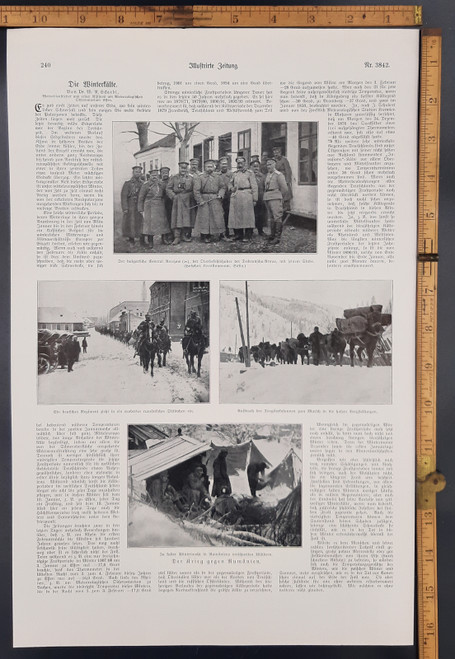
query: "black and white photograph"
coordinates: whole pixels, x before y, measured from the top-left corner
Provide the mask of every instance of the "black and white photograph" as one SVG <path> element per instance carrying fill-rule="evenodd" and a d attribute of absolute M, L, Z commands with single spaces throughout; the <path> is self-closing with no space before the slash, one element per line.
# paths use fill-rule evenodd
<path fill-rule="evenodd" d="M 207 403 L 209 399 L 209 347 L 210 301 L 209 282 L 187 281 L 41 281 L 38 285 L 38 402 L 45 404 L 134 404 L 147 403 L 180 404 Z"/>
<path fill-rule="evenodd" d="M 170 121 L 113 122 L 113 181 L 114 253 L 315 253 L 317 248 L 318 170 L 318 122 L 305 121 L 275 122 L 246 121 L 242 122 Z"/>
<path fill-rule="evenodd" d="M 392 400 L 392 283 L 388 281 L 232 281 L 220 283 L 220 403 L 315 404 L 390 404 Z"/>
<path fill-rule="evenodd" d="M 302 545 L 302 426 L 298 424 L 251 424 L 147 425 L 128 425 L 128 547 L 202 547 L 219 546 L 242 547 L 298 547 Z"/>

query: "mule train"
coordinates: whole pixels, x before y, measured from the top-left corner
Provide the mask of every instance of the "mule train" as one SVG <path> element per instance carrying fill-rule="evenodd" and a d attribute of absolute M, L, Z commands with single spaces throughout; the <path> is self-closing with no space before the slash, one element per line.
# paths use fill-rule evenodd
<path fill-rule="evenodd" d="M 274 343 L 263 341 L 251 347 L 250 352 L 252 359 L 263 367 L 268 363 L 283 364 L 297 364 L 300 357 L 300 363 L 309 365 L 311 358 L 313 365 L 326 364 L 343 365 L 343 360 L 347 346 L 349 345 L 349 363 L 353 367 L 357 358 L 358 364 L 363 365 L 365 352 L 367 366 L 371 368 L 374 364 L 391 365 L 391 340 L 382 338 L 386 328 L 392 324 L 392 314 L 382 313 L 382 305 L 372 305 L 368 307 L 360 307 L 344 310 L 344 318 L 337 318 L 335 322 L 336 326 L 330 333 L 322 334 L 317 326 L 308 337 L 303 333 L 299 333 L 296 338 L 290 338 Z M 242 346 L 237 353 L 241 362 L 245 361 L 244 350 Z"/>

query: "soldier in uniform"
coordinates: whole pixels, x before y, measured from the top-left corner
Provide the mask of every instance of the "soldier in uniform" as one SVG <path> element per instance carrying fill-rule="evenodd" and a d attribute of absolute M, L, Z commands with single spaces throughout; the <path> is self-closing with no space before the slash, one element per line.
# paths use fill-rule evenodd
<path fill-rule="evenodd" d="M 151 335 L 153 338 L 153 333 L 155 325 L 151 320 L 151 316 L 148 314 L 145 315 L 145 320 L 140 323 L 137 328 L 137 332 L 138 336 L 136 343 L 136 349 L 135 347 L 136 354 L 139 354 L 140 349 L 144 341 L 150 341 Z"/>
<path fill-rule="evenodd" d="M 315 325 L 313 333 L 310 334 L 309 339 L 311 344 L 313 365 L 319 365 L 321 354 L 321 342 L 323 335 L 319 332 L 319 328 Z"/>
<path fill-rule="evenodd" d="M 158 170 L 150 170 L 150 179 L 142 185 L 138 199 L 138 209 L 143 217 L 142 233 L 144 237 L 148 235 L 148 243 L 152 248 L 154 236 L 161 235 L 162 244 L 166 244 L 165 237 L 169 234 L 170 228 L 167 219 L 165 211 L 166 184 L 160 179 Z"/>
<path fill-rule="evenodd" d="M 284 175 L 275 169 L 276 162 L 274 158 L 269 158 L 267 162 L 268 172 L 265 178 L 264 199 L 267 212 L 267 216 L 270 222 L 271 232 L 269 238 L 272 244 L 278 244 L 281 238 L 283 217 L 283 201 L 288 193 L 288 189 Z"/>
<path fill-rule="evenodd" d="M 229 161 L 227 157 L 222 157 L 219 161 L 220 174 L 220 178 L 226 191 L 224 196 L 222 200 L 225 228 L 225 236 L 227 240 L 229 237 L 229 229 L 228 224 L 229 218 L 230 196 L 230 183 L 232 178 L 232 174 L 229 168 Z"/>
<path fill-rule="evenodd" d="M 261 173 L 259 160 L 254 160 L 251 164 L 252 170 L 256 178 L 258 186 L 258 200 L 256 205 L 254 208 L 255 222 L 259 235 L 263 236 L 264 234 L 263 228 L 265 223 L 266 211 L 264 200 L 265 180 L 265 175 Z"/>
<path fill-rule="evenodd" d="M 194 180 L 188 171 L 188 162 L 179 162 L 179 173 L 171 177 L 167 185 L 166 191 L 168 196 L 173 202 L 171 219 L 171 228 L 175 236 L 172 245 L 178 245 L 181 241 L 181 235 L 186 243 L 192 241 L 191 232 L 193 227 L 190 207 Z"/>
<path fill-rule="evenodd" d="M 190 159 L 189 173 L 193 178 L 193 187 L 196 180 L 202 173 L 199 169 L 199 159 L 194 157 Z M 190 200 L 191 216 L 191 226 L 194 227 L 195 225 L 197 213 L 197 203 L 193 193 Z M 191 236 L 191 230 L 188 235 Z"/>
<path fill-rule="evenodd" d="M 194 309 L 190 314 L 185 325 L 184 332 L 185 336 L 198 335 L 202 334 L 202 324 L 201 319 L 198 314 Z"/>
<path fill-rule="evenodd" d="M 169 228 L 169 232 L 164 238 L 164 242 L 167 244 L 171 244 L 174 238 L 170 229 L 171 225 L 172 207 L 172 201 L 166 193 L 165 198 L 165 211 L 168 224 Z M 169 181 L 170 175 L 170 167 L 161 167 L 160 172 L 160 178 L 166 188 Z"/>
<path fill-rule="evenodd" d="M 272 151 L 276 162 L 276 169 L 284 175 L 288 189 L 288 195 L 284 200 L 283 207 L 284 211 L 289 212 L 291 200 L 293 196 L 292 189 L 292 170 L 289 162 L 286 157 L 283 157 L 281 147 L 275 146 Z"/>
<path fill-rule="evenodd" d="M 257 202 L 258 198 L 258 187 L 256 177 L 247 167 L 246 160 L 243 156 L 239 156 L 236 160 L 238 169 L 233 175 L 230 185 L 231 195 L 229 215 L 229 228 L 234 230 L 235 240 L 246 242 L 251 241 L 253 230 L 255 226 L 254 206 Z"/>
<path fill-rule="evenodd" d="M 222 200 L 225 194 L 225 190 L 221 176 L 215 170 L 215 160 L 207 160 L 204 165 L 205 169 L 204 173 L 194 179 L 193 194 L 198 207 L 195 230 L 201 234 L 201 239 L 206 243 L 210 243 L 210 236 L 214 236 L 214 241 L 226 240 L 223 235 L 225 230 Z"/>
<path fill-rule="evenodd" d="M 121 203 L 123 214 L 122 231 L 122 235 L 127 238 L 130 244 L 134 244 L 135 238 L 140 237 L 141 244 L 145 244 L 143 236 L 141 235 L 142 223 L 142 217 L 137 208 L 138 196 L 143 183 L 142 178 L 142 168 L 139 166 L 133 166 L 132 171 L 132 178 L 124 182 L 121 192 Z"/>

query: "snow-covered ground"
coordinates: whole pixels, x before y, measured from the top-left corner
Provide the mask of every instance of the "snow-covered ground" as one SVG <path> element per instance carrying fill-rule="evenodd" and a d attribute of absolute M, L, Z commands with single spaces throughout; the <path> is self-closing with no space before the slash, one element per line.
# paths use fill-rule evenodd
<path fill-rule="evenodd" d="M 151 378 L 150 373 L 144 374 L 138 357 L 133 358 L 134 349 L 110 337 L 94 332 L 87 338 L 88 346 L 86 355 L 81 352 L 79 362 L 75 363 L 73 372 L 68 373 L 66 369 L 57 369 L 47 374 L 38 376 L 38 402 L 46 404 L 98 404 L 109 403 L 113 404 L 174 403 L 194 403 L 209 402 L 209 354 L 205 355 L 202 362 L 201 378 L 188 374 L 180 343 L 173 343 L 172 350 L 168 355 L 166 368 L 158 368 L 155 360 L 154 378 Z"/>
<path fill-rule="evenodd" d="M 281 365 L 262 367 L 255 362 L 248 370 L 238 362 L 220 363 L 220 403 L 262 403 L 295 405 L 300 404 L 391 404 L 391 367 L 383 366 L 375 366 L 371 368 L 356 366 L 352 368 L 348 366 Z"/>
<path fill-rule="evenodd" d="M 204 543 L 192 536 L 189 532 L 182 528 L 163 513 L 152 507 L 139 502 L 130 502 L 129 507 L 128 532 L 128 547 L 181 547 L 204 546 Z"/>

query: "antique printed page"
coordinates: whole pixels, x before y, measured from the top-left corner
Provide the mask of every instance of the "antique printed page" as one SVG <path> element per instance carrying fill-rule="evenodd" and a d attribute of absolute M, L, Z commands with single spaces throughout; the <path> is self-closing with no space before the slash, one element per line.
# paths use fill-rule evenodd
<path fill-rule="evenodd" d="M 419 32 L 412 30 L 187 29 L 137 30 L 20 29 L 8 33 L 8 86 L 12 243 L 12 311 L 14 642 L 17 647 L 91 645 L 232 645 L 365 644 L 404 645 L 413 643 L 416 192 L 416 153 Z"/>

